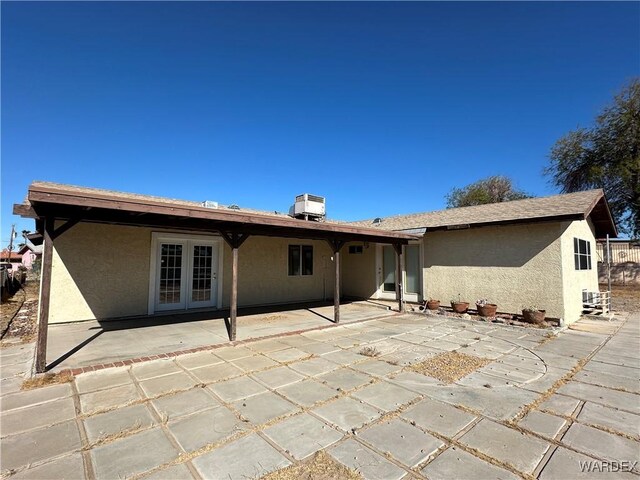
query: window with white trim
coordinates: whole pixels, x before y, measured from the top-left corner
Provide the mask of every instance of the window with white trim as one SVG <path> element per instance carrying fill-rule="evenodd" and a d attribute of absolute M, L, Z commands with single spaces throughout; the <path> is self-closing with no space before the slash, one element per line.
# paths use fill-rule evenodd
<path fill-rule="evenodd" d="M 591 251 L 590 242 L 588 241 L 577 238 L 574 238 L 574 250 L 575 270 L 592 270 L 591 255 Z"/>
<path fill-rule="evenodd" d="M 289 245 L 288 256 L 288 272 L 289 276 L 308 276 L 313 275 L 313 247 L 308 245 Z"/>

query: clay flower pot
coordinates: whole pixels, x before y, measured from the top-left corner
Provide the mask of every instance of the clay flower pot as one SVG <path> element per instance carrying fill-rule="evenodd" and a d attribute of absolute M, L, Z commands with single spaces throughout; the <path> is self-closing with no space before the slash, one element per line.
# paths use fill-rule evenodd
<path fill-rule="evenodd" d="M 462 314 L 467 312 L 469 306 L 469 302 L 451 302 L 451 307 L 454 313 L 458 313 Z"/>
<path fill-rule="evenodd" d="M 438 310 L 440 307 L 440 301 L 438 300 L 428 300 L 426 304 L 427 309 L 432 310 Z"/>
<path fill-rule="evenodd" d="M 497 305 L 495 304 L 476 304 L 477 309 L 479 316 L 484 317 L 495 317 L 497 309 Z"/>
<path fill-rule="evenodd" d="M 540 324 L 544 323 L 546 312 L 545 310 L 522 310 L 523 320 L 528 323 L 536 324 Z"/>

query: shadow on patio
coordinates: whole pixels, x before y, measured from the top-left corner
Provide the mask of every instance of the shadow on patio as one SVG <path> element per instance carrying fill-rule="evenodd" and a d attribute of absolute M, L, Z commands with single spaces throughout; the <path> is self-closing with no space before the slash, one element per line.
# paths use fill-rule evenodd
<path fill-rule="evenodd" d="M 220 310 L 171 314 L 99 321 L 91 321 L 49 325 L 47 359 L 47 370 L 82 367 L 186 350 L 211 345 L 229 344 L 229 310 Z M 333 302 L 316 302 L 260 307 L 239 308 L 237 340 L 241 341 L 333 326 Z M 364 301 L 345 301 L 341 305 L 341 324 L 371 319 L 395 313 L 384 309 L 382 305 Z"/>

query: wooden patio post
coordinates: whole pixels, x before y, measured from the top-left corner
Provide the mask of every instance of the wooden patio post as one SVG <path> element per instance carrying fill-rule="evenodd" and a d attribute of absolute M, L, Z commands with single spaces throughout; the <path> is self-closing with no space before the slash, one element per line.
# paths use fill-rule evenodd
<path fill-rule="evenodd" d="M 394 244 L 394 248 L 396 252 L 397 257 L 396 266 L 396 295 L 399 305 L 399 312 L 404 312 L 405 310 L 404 306 L 403 289 L 403 283 L 405 268 L 404 261 L 403 248 L 403 244 Z"/>
<path fill-rule="evenodd" d="M 333 252 L 334 257 L 335 269 L 334 296 L 334 323 L 339 323 L 340 319 L 340 250 L 345 242 L 341 240 L 328 240 Z"/>
<path fill-rule="evenodd" d="M 45 217 L 43 221 L 43 253 L 41 271 L 41 286 L 38 319 L 38 327 L 36 347 L 36 360 L 35 365 L 36 373 L 44 373 L 46 369 L 47 337 L 48 333 L 48 325 L 50 298 L 52 267 L 52 261 L 54 230 L 54 219 L 50 217 Z"/>
<path fill-rule="evenodd" d="M 229 335 L 230 341 L 236 341 L 237 323 L 237 297 L 238 289 L 237 285 L 238 275 L 238 250 L 241 244 L 248 238 L 248 234 L 240 235 L 242 234 L 234 233 L 228 234 L 222 231 L 221 234 L 232 250 L 232 274 L 230 300 L 230 314 L 229 318 L 230 322 L 230 328 Z"/>

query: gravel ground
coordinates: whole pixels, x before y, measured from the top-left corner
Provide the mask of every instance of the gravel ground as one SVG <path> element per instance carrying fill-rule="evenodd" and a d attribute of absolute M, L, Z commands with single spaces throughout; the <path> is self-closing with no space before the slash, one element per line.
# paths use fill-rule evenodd
<path fill-rule="evenodd" d="M 18 292 L 6 303 L 2 305 L 0 317 L 0 334 L 2 334 L 2 340 L 18 339 L 23 342 L 31 340 L 36 331 L 36 321 L 38 305 L 39 282 L 35 279 L 31 279 L 26 282 L 22 289 Z M 22 306 L 25 315 L 15 316 L 18 311 Z"/>
<path fill-rule="evenodd" d="M 613 284 L 612 289 L 612 302 L 613 310 L 617 310 L 629 312 L 635 312 L 640 311 L 640 285 L 614 286 Z M 601 285 L 601 289 L 606 290 L 606 285 Z"/>
<path fill-rule="evenodd" d="M 348 480 L 362 480 L 362 476 L 356 472 L 342 465 L 334 460 L 324 451 L 320 451 L 312 457 L 311 461 L 305 461 L 294 464 L 288 467 L 274 472 L 263 477 L 263 480 L 331 480 L 335 479 Z"/>
<path fill-rule="evenodd" d="M 409 367 L 409 369 L 421 374 L 436 378 L 445 382 L 450 383 L 454 382 L 468 375 L 474 371 L 492 362 L 492 360 L 453 351 L 441 354 Z"/>

